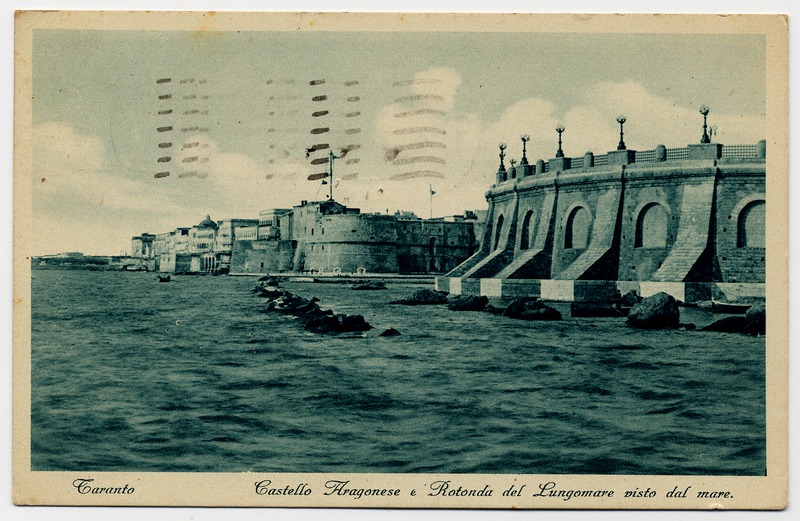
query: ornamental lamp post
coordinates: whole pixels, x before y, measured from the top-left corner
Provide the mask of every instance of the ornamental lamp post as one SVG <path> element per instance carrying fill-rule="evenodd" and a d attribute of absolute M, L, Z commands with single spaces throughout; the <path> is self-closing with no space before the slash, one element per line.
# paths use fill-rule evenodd
<path fill-rule="evenodd" d="M 506 143 L 502 142 L 498 145 L 500 150 L 499 156 L 500 160 L 499 172 L 500 171 L 505 171 L 504 159 L 505 155 L 505 150 L 507 147 Z"/>
<path fill-rule="evenodd" d="M 711 143 L 710 137 L 707 132 L 707 116 L 710 111 L 709 107 L 705 105 L 701 105 L 699 111 L 703 116 L 704 120 L 703 129 L 703 134 L 700 143 L 705 144 Z"/>
<path fill-rule="evenodd" d="M 558 138 L 558 149 L 556 153 L 556 158 L 560 158 L 564 157 L 564 154 L 562 148 L 562 134 L 565 130 L 565 128 L 563 124 L 559 124 L 555 129 L 558 133 L 559 137 Z"/>
<path fill-rule="evenodd" d="M 530 140 L 530 136 L 527 134 L 525 134 L 521 136 L 521 140 L 523 144 L 523 152 L 521 161 L 520 165 L 528 165 L 528 161 L 526 155 L 526 145 L 529 140 Z"/>
<path fill-rule="evenodd" d="M 620 126 L 620 140 L 616 150 L 626 150 L 626 146 L 624 142 L 624 135 L 623 126 L 627 119 L 625 115 L 619 115 L 616 119 Z"/>

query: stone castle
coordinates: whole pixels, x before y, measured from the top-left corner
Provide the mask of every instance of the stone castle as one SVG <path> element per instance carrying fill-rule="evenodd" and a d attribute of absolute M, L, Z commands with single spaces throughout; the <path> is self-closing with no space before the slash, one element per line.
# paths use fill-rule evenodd
<path fill-rule="evenodd" d="M 363 213 L 330 199 L 325 201 L 304 201 L 290 209 L 274 209 L 261 211 L 258 219 L 226 219 L 215 222 L 208 216 L 195 226 L 180 228 L 157 235 L 147 233 L 132 237 L 132 256 L 142 261 L 148 270 L 170 273 L 325 273 L 329 274 L 360 273 L 446 273 L 468 258 L 476 249 L 482 226 L 478 212 L 467 212 L 462 216 L 422 219 L 409 212 L 390 214 Z"/>
<path fill-rule="evenodd" d="M 766 143 L 727 146 L 710 141 L 705 125 L 701 143 L 674 149 L 659 145 L 653 150 L 642 151 L 628 150 L 623 141 L 621 116 L 619 149 L 600 155 L 586 154 L 582 157 L 564 157 L 559 126 L 559 149 L 555 158 L 528 164 L 525 148 L 527 136 L 523 136 L 523 155 L 520 164 L 507 169 L 503 161 L 505 145 L 501 145 L 500 163 L 495 182 L 485 194 L 490 207 L 480 248 L 473 256 L 445 276 L 437 278 L 437 289 L 452 293 L 496 297 L 532 296 L 559 301 L 604 300 L 635 289 L 642 297 L 663 291 L 684 302 L 717 299 L 733 300 L 743 297 L 765 297 L 765 210 Z"/>

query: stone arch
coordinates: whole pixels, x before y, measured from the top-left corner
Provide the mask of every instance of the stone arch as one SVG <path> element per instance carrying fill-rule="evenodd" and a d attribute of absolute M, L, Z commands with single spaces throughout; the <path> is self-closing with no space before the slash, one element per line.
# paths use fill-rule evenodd
<path fill-rule="evenodd" d="M 494 245 L 493 250 L 495 250 L 499 247 L 501 235 L 503 230 L 504 215 L 500 214 L 497 220 L 494 232 L 494 236 L 493 245 Z"/>
<path fill-rule="evenodd" d="M 755 199 L 745 204 L 738 213 L 737 218 L 737 248 L 749 247 L 756 248 L 765 248 L 766 222 L 766 207 L 765 200 L 761 199 Z"/>
<path fill-rule="evenodd" d="M 585 206 L 575 205 L 568 214 L 565 230 L 564 241 L 564 249 L 583 249 L 587 247 L 589 240 L 592 218 L 590 213 Z"/>
<path fill-rule="evenodd" d="M 656 202 L 651 202 L 644 205 L 639 212 L 637 217 L 635 233 L 634 247 L 639 248 L 662 248 L 667 246 L 667 239 L 669 227 L 669 216 L 667 211 L 663 205 Z"/>
<path fill-rule="evenodd" d="M 533 230 L 531 227 L 531 222 L 533 219 L 534 210 L 529 210 L 525 215 L 521 225 L 520 242 L 520 250 L 525 250 L 529 249 L 532 242 L 532 236 Z"/>

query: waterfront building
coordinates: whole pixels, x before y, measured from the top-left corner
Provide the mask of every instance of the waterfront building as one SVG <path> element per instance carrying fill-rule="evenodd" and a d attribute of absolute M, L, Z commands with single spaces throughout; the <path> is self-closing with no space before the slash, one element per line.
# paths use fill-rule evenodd
<path fill-rule="evenodd" d="M 251 228 L 256 230 L 257 235 L 258 219 L 224 219 L 217 222 L 218 227 L 216 233 L 214 245 L 214 252 L 216 256 L 216 264 L 215 268 L 221 271 L 226 271 L 230 268 L 231 256 L 233 244 L 236 239 L 236 230 L 246 229 Z M 247 235 L 241 239 L 247 239 L 251 236 Z"/>
<path fill-rule="evenodd" d="M 291 226 L 290 222 L 292 218 L 292 209 L 270 209 L 259 212 L 258 227 L 258 234 L 257 239 L 261 240 L 276 239 L 281 236 L 281 221 L 285 218 L 283 237 L 291 237 Z"/>
<path fill-rule="evenodd" d="M 475 214 L 435 219 L 421 219 L 409 211 L 395 214 L 361 213 L 360 209 L 348 207 L 335 201 L 302 201 L 289 212 L 280 210 L 278 229 L 262 235 L 262 223 L 259 224 L 259 237 L 267 237 L 256 241 L 237 241 L 234 247 L 231 271 L 244 273 L 293 272 L 338 274 L 343 273 L 441 273 L 451 269 L 470 256 L 476 247 L 474 231 Z M 275 215 L 273 210 L 265 210 L 260 216 Z"/>
<path fill-rule="evenodd" d="M 253 241 L 258 239 L 259 226 L 255 225 L 247 225 L 245 226 L 238 226 L 234 228 L 234 232 L 235 240 Z"/>
<path fill-rule="evenodd" d="M 489 206 L 486 226 L 479 251 L 445 276 L 437 278 L 437 288 L 451 293 L 503 297 L 532 296 L 555 300 L 602 300 L 633 289 L 645 297 L 663 290 L 683 302 L 765 296 L 765 217 L 766 141 L 747 145 L 725 145 L 710 142 L 705 132 L 703 142 L 680 148 L 667 148 L 662 144 L 649 151 L 626 150 L 621 134 L 619 148 L 602 155 L 565 156 L 560 148 L 555 158 L 505 167 L 503 145 L 495 183 L 485 193 Z"/>
<path fill-rule="evenodd" d="M 291 209 L 271 209 L 260 212 L 259 219 L 224 219 L 214 223 L 209 216 L 195 226 L 158 235 L 153 249 L 141 246 L 150 239 L 145 234 L 133 240 L 142 258 L 149 258 L 153 268 L 163 272 L 222 272 L 251 273 L 290 272 L 323 273 L 442 273 L 452 269 L 472 254 L 477 246 L 475 227 L 478 222 L 476 213 L 432 219 L 421 219 L 409 211 L 392 215 L 368 213 L 330 201 L 304 201 Z"/>
<path fill-rule="evenodd" d="M 208 214 L 205 219 L 190 229 L 189 236 L 189 253 L 191 257 L 190 271 L 195 272 L 204 272 L 216 270 L 217 265 L 217 259 L 214 253 L 214 247 L 218 226 L 211 218 Z"/>
<path fill-rule="evenodd" d="M 153 234 L 148 233 L 144 233 L 139 236 L 132 237 L 131 242 L 131 256 L 137 258 L 152 258 L 153 255 L 152 248 L 155 237 Z"/>
<path fill-rule="evenodd" d="M 174 243 L 175 231 L 156 234 L 153 244 L 153 269 L 157 271 L 174 271 L 173 258 L 174 260 Z"/>

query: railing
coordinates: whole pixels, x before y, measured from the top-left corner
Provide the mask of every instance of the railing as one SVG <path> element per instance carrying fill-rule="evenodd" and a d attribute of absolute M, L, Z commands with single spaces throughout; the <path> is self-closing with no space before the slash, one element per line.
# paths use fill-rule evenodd
<path fill-rule="evenodd" d="M 758 157 L 758 152 L 757 145 L 753 144 L 745 144 L 741 145 L 723 145 L 721 155 L 722 158 L 731 159 L 749 159 Z"/>
<path fill-rule="evenodd" d="M 665 157 L 657 155 L 658 149 L 640 151 L 636 151 L 632 163 L 657 163 L 661 161 L 677 161 L 689 159 L 689 146 L 680 148 L 665 148 Z M 724 159 L 764 159 L 763 151 L 759 152 L 759 144 L 741 144 L 737 145 L 722 145 L 720 157 Z M 575 170 L 606 166 L 610 163 L 608 154 L 594 155 L 592 164 L 586 163 L 586 156 L 570 158 L 566 170 Z M 543 173 L 551 172 L 551 167 L 549 161 L 543 161 Z"/>
<path fill-rule="evenodd" d="M 688 146 L 683 148 L 666 148 L 666 161 L 679 160 L 684 160 L 688 159 Z"/>
<path fill-rule="evenodd" d="M 637 163 L 656 162 L 656 150 L 648 150 L 646 151 L 636 151 L 635 156 L 635 162 Z"/>

